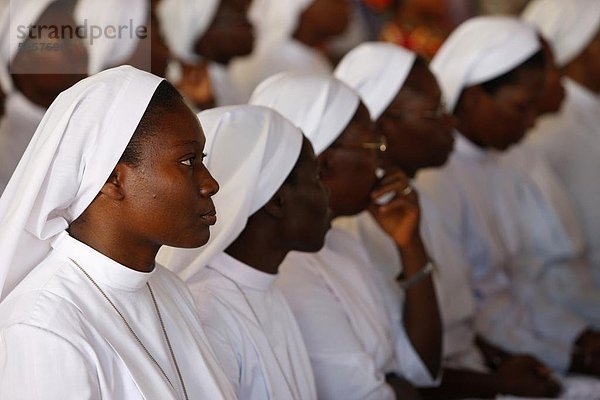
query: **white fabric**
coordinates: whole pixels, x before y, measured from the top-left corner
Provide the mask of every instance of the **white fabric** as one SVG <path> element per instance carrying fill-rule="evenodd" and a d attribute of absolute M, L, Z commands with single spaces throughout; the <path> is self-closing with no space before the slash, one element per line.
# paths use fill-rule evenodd
<path fill-rule="evenodd" d="M 496 203 L 500 231 L 507 246 L 513 257 L 511 264 L 513 281 L 519 280 L 522 285 L 528 285 L 530 291 L 537 290 L 544 291 L 549 298 L 569 309 L 595 327 L 600 327 L 600 287 L 595 283 L 590 261 L 587 257 L 585 240 L 582 228 L 572 203 L 571 197 L 543 157 L 527 147 L 517 146 L 504 155 L 502 160 L 504 169 L 510 169 L 514 176 L 514 191 L 503 193 L 502 201 Z"/>
<path fill-rule="evenodd" d="M 306 45 L 294 39 L 289 39 L 278 43 L 261 51 L 256 50 L 249 56 L 234 59 L 230 64 L 230 71 L 233 82 L 240 90 L 245 99 L 249 99 L 254 89 L 263 81 L 271 76 L 281 72 L 290 71 L 298 71 L 328 74 L 332 74 L 332 68 L 330 63 L 325 56 L 317 50 Z"/>
<path fill-rule="evenodd" d="M 220 0 L 161 0 L 156 9 L 156 13 L 163 37 L 172 54 L 183 61 L 192 62 L 196 61 L 198 58 L 194 51 L 195 42 L 202 36 L 210 26 L 216 14 Z"/>
<path fill-rule="evenodd" d="M 248 18 L 253 25 L 256 32 L 256 41 L 255 52 L 262 52 L 267 50 L 292 37 L 298 26 L 302 12 L 315 0 L 253 0 L 248 13 Z"/>
<path fill-rule="evenodd" d="M 342 132 L 349 123 L 358 108 L 360 100 L 357 94 L 345 84 L 329 75 L 299 72 L 289 72 L 276 75 L 265 81 L 257 87 L 249 103 L 270 107 L 281 113 L 293 123 L 300 128 L 306 137 L 310 140 L 317 155 L 329 147 Z"/>
<path fill-rule="evenodd" d="M 551 46 L 558 66 L 563 67 L 580 54 L 591 41 L 600 29 L 600 2 L 596 0 L 534 0 L 529 3 L 523 12 L 522 18 L 536 26 Z"/>
<path fill-rule="evenodd" d="M 569 365 L 573 342 L 580 335 L 587 325 L 582 319 L 556 305 L 539 290 L 531 290 L 530 282 L 524 284 L 511 276 L 511 264 L 514 258 L 503 238 L 496 209 L 497 203 L 502 201 L 504 194 L 514 191 L 520 181 L 510 169 L 504 168 L 498 153 L 481 150 L 458 134 L 454 151 L 446 167 L 423 171 L 416 177 L 418 190 L 432 200 L 429 206 L 435 207 L 442 220 L 431 233 L 432 237 L 443 235 L 454 242 L 454 247 L 460 250 L 465 256 L 470 268 L 470 276 L 477 304 L 476 327 L 477 331 L 492 342 L 512 352 L 531 353 L 558 371 L 565 371 Z M 446 253 L 431 247 L 433 259 L 443 261 L 446 257 Z"/>
<path fill-rule="evenodd" d="M 432 71 L 436 76 L 443 93 L 443 97 L 449 111 L 453 111 L 464 88 L 491 80 L 513 69 L 525 61 L 541 48 L 535 29 L 527 24 L 522 22 L 516 18 L 500 16 L 484 16 L 470 19 L 462 24 L 448 37 L 431 62 L 430 67 Z"/>
<path fill-rule="evenodd" d="M 222 252 L 210 261 L 209 266 L 187 282 L 198 305 L 200 318 L 210 343 L 220 364 L 234 387 L 238 399 L 300 399 L 304 400 L 317 399 L 313 373 L 303 339 L 293 315 L 282 293 L 272 284 L 277 275 L 266 274 L 240 262 Z"/>
<path fill-rule="evenodd" d="M 207 67 L 212 91 L 217 106 L 225 106 L 241 104 L 245 103 L 246 100 L 241 92 L 234 84 L 230 76 L 229 67 L 214 62 L 210 62 Z"/>
<path fill-rule="evenodd" d="M 278 113 L 265 107 L 249 105 L 216 108 L 201 112 L 199 118 L 206 137 L 205 151 L 208 155 L 206 165 L 220 185 L 220 190 L 213 198 L 218 216 L 216 225 L 212 228 L 209 242 L 201 249 L 181 249 L 165 248 L 160 251 L 157 259 L 170 269 L 176 272 L 186 281 L 191 278 L 209 263 L 210 259 L 222 252 L 236 239 L 246 226 L 248 218 L 266 204 L 281 186 L 293 168 L 300 154 L 303 138 L 300 131 Z"/>
<path fill-rule="evenodd" d="M 33 103 L 18 91 L 14 91 L 6 98 L 5 107 L 5 115 L 0 121 L 0 196 L 6 187 L 21 157 L 22 156 L 45 113 L 45 109 Z"/>
<path fill-rule="evenodd" d="M 437 226 L 442 220 L 437 214 L 437 210 L 429 204 L 429 200 L 426 195 L 420 194 L 419 200 L 422 208 L 421 235 L 430 254 L 444 254 L 444 258 L 439 261 L 434 260 L 436 267 L 434 278 L 443 325 L 443 349 L 444 365 L 459 368 L 466 368 L 484 372 L 486 368 L 483 358 L 475 344 L 475 301 L 470 283 L 468 264 L 459 249 L 452 240 L 444 235 L 444 231 Z M 356 216 L 337 218 L 333 225 L 350 233 L 364 245 L 372 266 L 382 273 L 390 280 L 394 280 L 402 270 L 402 264 L 396 245 L 377 223 L 370 213 L 366 211 Z M 397 300 L 401 308 L 404 300 L 403 291 Z M 398 352 L 398 356 L 401 362 L 403 354 Z"/>
<path fill-rule="evenodd" d="M 193 300 L 184 284 L 163 267 L 157 265 L 151 273 L 136 272 L 120 264 L 62 232 L 53 243 L 53 250 L 0 305 L 0 398 L 14 400 L 49 399 L 56 400 L 79 399 L 183 399 L 183 392 L 146 282 L 151 286 L 190 399 L 234 399 L 235 397 L 208 344 L 196 315 Z M 148 351 L 156 360 L 174 386 L 169 383 L 128 329 L 124 322 L 92 283 L 75 265 L 74 261 L 81 265 L 118 308 Z"/>
<path fill-rule="evenodd" d="M 4 63 L 0 68 L 0 83 L 5 94 L 10 94 L 14 89 L 12 79 L 10 76 L 9 65 L 17 54 L 21 42 L 19 27 L 27 27 L 35 23 L 49 6 L 57 0 L 26 0 L 14 1 L 6 0 L 5 5 L 0 15 L 0 59 Z"/>
<path fill-rule="evenodd" d="M 316 254 L 291 252 L 282 263 L 276 284 L 283 292 L 295 316 L 304 338 L 315 375 L 318 399 L 395 399 L 394 393 L 385 381 L 385 373 L 396 372 L 397 365 L 394 340 L 395 332 L 383 297 L 382 286 L 378 286 L 367 268 L 368 258 L 359 242 L 343 231 L 334 228 L 329 231 L 324 248 Z"/>
<path fill-rule="evenodd" d="M 153 75 L 128 67 L 121 67 L 106 71 L 81 81 L 57 97 L 45 115 L 14 173 L 0 200 L 0 299 L 5 297 L 20 280 L 45 257 L 50 248 L 50 241 L 82 213 L 93 200 L 110 174 L 128 143 L 161 79 Z"/>
<path fill-rule="evenodd" d="M 358 46 L 345 55 L 336 68 L 335 76 L 346 83 L 360 94 L 361 98 L 369 110 L 372 121 L 376 121 L 392 102 L 402 87 L 416 59 L 416 54 L 393 44 L 378 42 L 367 42 Z"/>
<path fill-rule="evenodd" d="M 141 26 L 148 27 L 146 40 L 150 40 L 150 33 L 148 24 L 150 11 L 150 2 L 146 0 L 110 0 L 99 2 L 95 0 L 79 0 L 75 10 L 75 19 L 78 24 L 90 27 L 97 26 L 104 30 L 110 26 L 116 27 L 127 26 L 128 28 L 120 33 L 116 30 L 116 38 L 111 38 L 104 31 L 100 38 L 93 38 L 93 44 L 89 38 L 85 39 L 88 52 L 88 66 L 89 76 L 105 69 L 121 65 L 128 61 L 138 46 L 140 41 L 135 30 Z M 134 28 L 134 32 L 130 32 L 130 26 Z"/>
<path fill-rule="evenodd" d="M 587 258 L 591 260 L 596 278 L 596 284 L 600 286 L 600 210 L 597 205 L 600 204 L 600 156 L 600 132 L 598 128 L 600 124 L 600 97 L 567 77 L 564 81 L 566 92 L 566 98 L 559 113 L 541 118 L 526 138 L 523 146 L 527 154 L 538 153 L 544 157 L 569 194 L 579 221 L 582 225 L 587 246 Z"/>

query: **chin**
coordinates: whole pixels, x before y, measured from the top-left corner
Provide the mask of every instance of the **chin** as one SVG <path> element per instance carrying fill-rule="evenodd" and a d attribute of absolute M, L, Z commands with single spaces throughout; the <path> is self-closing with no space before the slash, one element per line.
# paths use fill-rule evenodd
<path fill-rule="evenodd" d="M 199 232 L 197 232 L 195 236 L 186 238 L 176 242 L 167 244 L 172 247 L 183 248 L 196 248 L 204 246 L 208 241 L 210 237 L 210 232 L 208 228 Z"/>

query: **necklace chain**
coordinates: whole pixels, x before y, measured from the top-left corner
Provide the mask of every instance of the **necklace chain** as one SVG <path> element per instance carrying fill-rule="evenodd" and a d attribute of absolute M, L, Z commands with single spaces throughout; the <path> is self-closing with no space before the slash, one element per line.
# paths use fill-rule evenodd
<path fill-rule="evenodd" d="M 73 262 L 107 301 L 120 317 L 132 335 L 143 349 L 147 355 L 157 367 L 173 389 L 175 389 L 175 387 L 163 369 L 151 354 L 130 325 L 124 316 L 103 290 L 87 272 L 84 268 L 81 267 L 78 263 L 71 259 Z M 153 292 L 148 282 L 146 282 L 151 297 L 162 329 L 163 334 L 176 369 L 181 386 L 184 393 L 185 400 L 189 400 L 186 388 L 182 377 L 181 372 L 172 348 L 157 302 Z"/>

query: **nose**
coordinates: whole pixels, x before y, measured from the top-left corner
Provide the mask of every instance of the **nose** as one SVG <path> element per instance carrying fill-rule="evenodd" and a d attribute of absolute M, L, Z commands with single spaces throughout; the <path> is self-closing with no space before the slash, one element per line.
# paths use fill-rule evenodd
<path fill-rule="evenodd" d="M 200 194 L 205 197 L 211 197 L 215 195 L 219 190 L 219 184 L 211 174 L 208 169 L 204 167 L 203 170 L 205 171 L 200 175 L 199 180 L 200 190 Z"/>

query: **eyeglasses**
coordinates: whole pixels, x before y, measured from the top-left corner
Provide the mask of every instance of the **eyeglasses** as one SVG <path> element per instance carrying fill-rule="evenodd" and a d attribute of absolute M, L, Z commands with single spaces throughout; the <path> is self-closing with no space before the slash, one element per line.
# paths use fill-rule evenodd
<path fill-rule="evenodd" d="M 379 141 L 375 142 L 369 142 L 353 143 L 349 142 L 339 141 L 334 142 L 331 146 L 333 148 L 362 149 L 373 150 L 383 153 L 387 150 L 387 141 L 385 136 L 380 136 Z"/>

